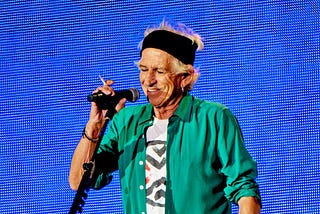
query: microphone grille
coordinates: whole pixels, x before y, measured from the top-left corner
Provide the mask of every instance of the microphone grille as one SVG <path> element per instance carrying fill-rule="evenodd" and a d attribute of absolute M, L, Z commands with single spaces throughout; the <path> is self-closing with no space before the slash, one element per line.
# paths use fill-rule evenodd
<path fill-rule="evenodd" d="M 131 91 L 132 95 L 131 100 L 128 101 L 134 102 L 140 98 L 140 92 L 135 88 L 130 88 L 129 91 Z"/>

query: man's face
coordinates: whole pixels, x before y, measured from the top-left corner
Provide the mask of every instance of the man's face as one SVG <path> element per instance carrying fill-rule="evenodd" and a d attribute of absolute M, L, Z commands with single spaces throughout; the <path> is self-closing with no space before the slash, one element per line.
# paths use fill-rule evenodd
<path fill-rule="evenodd" d="M 174 72 L 172 64 L 173 57 L 169 54 L 161 50 L 152 48 L 147 48 L 143 50 L 139 64 L 140 76 L 140 80 L 142 88 L 150 103 L 155 107 L 165 107 L 170 105 L 182 97 L 181 85 L 182 75 Z"/>

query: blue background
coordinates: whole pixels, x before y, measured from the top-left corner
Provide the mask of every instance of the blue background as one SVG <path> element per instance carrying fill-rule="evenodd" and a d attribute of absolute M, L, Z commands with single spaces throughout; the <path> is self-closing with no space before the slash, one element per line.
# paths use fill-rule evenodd
<path fill-rule="evenodd" d="M 257 181 L 260 185 L 263 204 L 262 213 L 319 213 L 320 191 L 319 177 L 320 123 L 320 73 L 319 28 L 320 9 L 319 1 L 263 1 L 259 0 L 247 1 L 114 1 L 0 1 L 0 111 L 0 163 L 0 213 L 68 213 L 75 194 L 68 186 L 68 174 L 71 157 L 88 117 L 90 106 L 85 97 L 101 84 L 98 75 L 115 80 L 115 90 L 136 87 L 142 92 L 134 62 L 139 59 L 138 43 L 142 40 L 145 27 L 159 24 L 164 18 L 171 22 L 183 22 L 204 38 L 205 49 L 197 54 L 195 66 L 200 68 L 201 76 L 192 92 L 195 96 L 227 105 L 237 117 L 242 128 L 247 148 L 258 163 L 259 174 Z M 90 190 L 83 213 L 123 213 L 118 173 L 115 173 L 112 183 L 101 191 Z M 147 102 L 143 94 L 137 104 Z"/>

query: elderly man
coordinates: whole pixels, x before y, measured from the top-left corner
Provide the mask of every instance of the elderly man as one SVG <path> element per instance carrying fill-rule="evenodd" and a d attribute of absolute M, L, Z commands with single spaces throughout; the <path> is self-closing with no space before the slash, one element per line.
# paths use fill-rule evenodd
<path fill-rule="evenodd" d="M 231 213 L 230 203 L 233 202 L 239 205 L 239 213 L 260 213 L 260 196 L 257 184 L 255 180 L 257 172 L 256 163 L 250 156 L 245 148 L 241 131 L 236 119 L 228 108 L 220 104 L 206 101 L 194 97 L 189 94 L 199 75 L 198 70 L 193 67 L 196 50 L 202 49 L 203 45 L 201 37 L 185 27 L 175 29 L 163 21 L 158 28 L 147 29 L 141 45 L 141 58 L 137 65 L 140 71 L 140 83 L 149 103 L 130 107 L 124 108 L 125 99 L 121 99 L 115 107 L 116 112 L 107 131 L 103 137 L 95 159 L 95 175 L 93 188 L 99 189 L 108 184 L 110 173 L 119 169 L 124 207 L 125 213 L 131 214 L 144 213 L 152 214 L 169 213 L 186 214 Z M 77 189 L 84 171 L 82 165 L 90 161 L 95 149 L 99 134 L 105 123 L 105 116 L 108 111 L 100 108 L 93 101 L 89 120 L 86 125 L 83 135 L 74 153 L 71 165 L 69 180 L 72 189 Z M 114 81 L 108 80 L 105 85 L 98 88 L 94 92 L 100 91 L 111 96 L 115 94 L 111 86 Z"/>

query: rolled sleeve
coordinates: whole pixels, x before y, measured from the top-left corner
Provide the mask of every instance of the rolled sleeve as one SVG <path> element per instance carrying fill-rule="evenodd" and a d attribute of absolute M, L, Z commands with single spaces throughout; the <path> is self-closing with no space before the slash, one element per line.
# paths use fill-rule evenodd
<path fill-rule="evenodd" d="M 260 195 L 258 185 L 255 181 L 257 174 L 257 165 L 248 152 L 245 147 L 241 130 L 236 119 L 233 115 L 230 110 L 224 109 L 221 113 L 219 124 L 218 145 L 218 149 L 219 157 L 222 163 L 222 167 L 221 171 L 226 177 L 226 183 L 227 185 L 224 190 L 226 196 L 228 200 L 232 202 L 237 203 L 241 197 L 253 196 L 260 200 Z"/>

